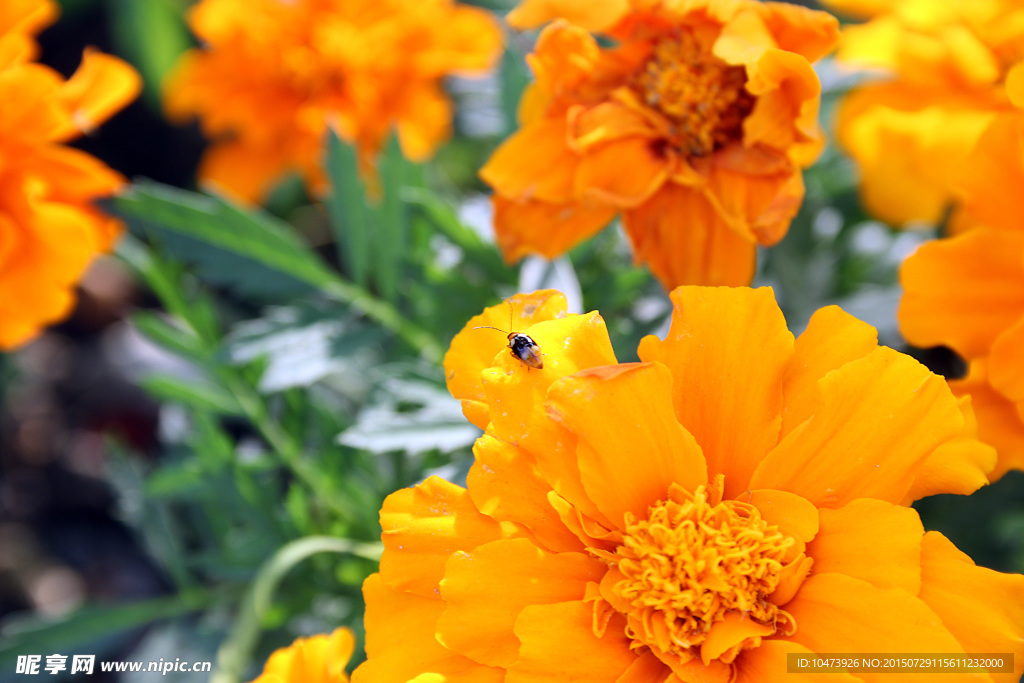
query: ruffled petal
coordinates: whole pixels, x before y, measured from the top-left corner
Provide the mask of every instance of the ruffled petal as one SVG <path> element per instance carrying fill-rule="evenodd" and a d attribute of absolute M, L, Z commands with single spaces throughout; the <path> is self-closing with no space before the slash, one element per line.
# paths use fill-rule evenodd
<path fill-rule="evenodd" d="M 962 380 L 950 382 L 950 387 L 957 396 L 969 396 L 978 425 L 978 438 L 995 447 L 998 457 L 996 465 L 988 474 L 989 481 L 996 481 L 1010 469 L 1024 469 L 1024 424 L 1014 404 L 992 388 L 988 381 L 987 363 L 983 361 L 976 361 L 971 364 L 968 376 Z"/>
<path fill-rule="evenodd" d="M 980 653 L 1012 652 L 1014 656 L 1014 669 L 1012 673 L 990 673 L 994 683 L 1016 683 L 1024 672 L 1024 576 L 1017 574 L 1004 574 L 978 566 L 940 533 L 932 531 L 924 536 L 921 561 L 923 581 L 919 596 L 942 620 L 946 627 L 959 641 L 967 652 Z"/>
<path fill-rule="evenodd" d="M 490 433 L 497 438 L 517 445 L 531 453 L 536 459 L 539 470 L 556 491 L 595 519 L 602 518 L 583 491 L 574 457 L 576 447 L 574 435 L 547 417 L 545 400 L 548 389 L 557 379 L 593 367 L 617 364 L 604 322 L 596 312 L 536 323 L 525 331 L 540 345 L 544 363 L 544 369 L 529 371 L 507 353 L 498 355 L 494 366 L 483 372 L 486 401 L 490 407 L 491 423 Z"/>
<path fill-rule="evenodd" d="M 677 422 L 672 407 L 672 374 L 662 364 L 621 364 L 583 371 L 555 382 L 548 391 L 548 410 L 551 417 L 565 426 L 577 437 L 577 458 L 581 481 L 590 500 L 616 528 L 624 528 L 626 512 L 645 519 L 650 505 L 667 498 L 670 485 L 675 483 L 692 492 L 707 482 L 707 469 L 701 450 L 692 436 Z"/>
<path fill-rule="evenodd" d="M 61 89 L 60 99 L 71 112 L 76 130 L 58 133 L 62 140 L 73 137 L 82 132 L 90 132 L 137 97 L 142 87 L 141 77 L 127 62 L 91 49 L 86 49 L 80 66 Z"/>
<path fill-rule="evenodd" d="M 900 588 L 915 596 L 921 586 L 921 546 L 924 529 L 919 517 L 913 509 L 874 499 L 858 499 L 838 509 L 821 509 L 820 514 L 820 532 L 808 546 L 807 552 L 814 560 L 814 571 L 819 574 L 839 573 L 865 581 L 880 589 Z"/>
<path fill-rule="evenodd" d="M 789 654 L 811 655 L 812 651 L 797 643 L 774 639 L 763 641 L 760 646 L 744 651 L 736 661 L 735 668 L 737 675 L 734 683 L 788 683 L 793 677 L 787 673 L 787 660 Z M 846 673 L 799 673 L 800 680 L 812 683 L 859 683 L 861 679 Z"/>
<path fill-rule="evenodd" d="M 682 285 L 744 286 L 750 283 L 755 273 L 757 242 L 740 235 L 725 225 L 717 211 L 701 192 L 673 183 L 665 183 L 659 191 L 639 207 L 623 212 L 623 225 L 632 243 L 637 262 L 646 263 L 667 290 Z"/>
<path fill-rule="evenodd" d="M 861 580 L 837 573 L 812 575 L 804 584 L 796 598 L 786 605 L 786 609 L 797 625 L 797 633 L 785 639 L 798 643 L 816 653 L 931 653 L 962 654 L 965 650 L 946 628 L 939 617 L 921 599 L 898 588 L 881 589 Z M 891 679 L 888 673 L 863 672 L 857 675 L 868 683 L 883 683 Z M 986 681 L 985 675 L 969 678 L 970 674 L 961 674 L 968 680 Z"/>
<path fill-rule="evenodd" d="M 484 435 L 474 445 L 474 462 L 468 474 L 467 487 L 473 501 L 480 512 L 498 521 L 513 521 L 530 529 L 538 543 L 549 550 L 560 552 L 582 550 L 583 546 L 574 534 L 563 525 L 557 512 L 547 500 L 552 486 L 544 480 L 531 454 L 509 443 Z"/>
<path fill-rule="evenodd" d="M 447 564 L 440 591 L 447 607 L 437 626 L 438 641 L 450 649 L 487 665 L 507 668 L 518 659 L 520 643 L 512 631 L 516 619 L 524 607 L 584 599 L 586 583 L 599 581 L 607 568 L 604 564 L 583 553 L 547 553 L 526 539 L 490 542 L 471 551 L 452 554 Z"/>
<path fill-rule="evenodd" d="M 574 190 L 579 198 L 622 208 L 630 208 L 638 206 L 650 198 L 662 185 L 673 170 L 675 163 L 671 150 L 645 137 L 632 137 L 611 141 L 597 148 L 589 150 L 580 160 L 575 179 Z"/>
<path fill-rule="evenodd" d="M 535 200 L 554 204 L 571 202 L 574 198 L 574 179 L 580 157 L 568 146 L 568 127 L 565 118 L 546 118 L 525 126 L 511 135 L 494 153 L 479 172 L 480 177 L 504 197 L 518 201 Z"/>
<path fill-rule="evenodd" d="M 637 658 L 629 648 L 630 641 L 625 634 L 621 616 L 614 615 L 603 637 L 599 638 L 593 634 L 593 606 L 589 603 L 580 601 L 526 607 L 522 610 L 515 626 L 515 633 L 522 643 L 519 660 L 509 668 L 505 683 L 564 683 L 568 681 L 586 681 L 590 683 L 614 683 Z"/>
<path fill-rule="evenodd" d="M 404 98 L 404 111 L 399 113 L 396 124 L 398 136 L 403 155 L 414 162 L 423 162 L 430 158 L 436 150 L 451 134 L 451 124 L 454 108 L 447 96 L 436 82 L 424 82 L 410 87 Z"/>
<path fill-rule="evenodd" d="M 756 507 L 765 521 L 771 525 L 776 525 L 780 531 L 805 543 L 809 542 L 817 535 L 819 528 L 818 510 L 812 503 L 797 495 L 784 491 L 764 489 L 758 489 L 747 492 L 741 492 L 736 499 L 748 502 Z"/>
<path fill-rule="evenodd" d="M 784 401 L 782 437 L 810 417 L 818 402 L 818 381 L 828 373 L 850 361 L 863 357 L 877 348 L 877 331 L 871 326 L 849 315 L 837 306 L 827 306 L 816 311 L 811 317 L 806 328 L 796 340 L 792 359 L 786 371 L 783 390 Z"/>
<path fill-rule="evenodd" d="M 930 242 L 919 248 L 901 267 L 900 279 L 905 292 L 898 311 L 901 330 L 911 344 L 923 347 L 947 345 L 969 359 L 985 356 L 999 334 L 1019 321 L 1024 313 L 1024 233 L 978 229 L 953 238 Z"/>
<path fill-rule="evenodd" d="M 992 346 L 988 364 L 989 381 L 993 388 L 1018 406 L 1018 413 L 1024 420 L 1024 314 L 1021 319 L 998 336 Z"/>
<path fill-rule="evenodd" d="M 857 498 L 876 498 L 899 504 L 912 484 L 915 472 L 937 446 L 962 434 L 965 427 L 963 416 L 945 381 L 911 358 L 886 347 L 880 347 L 862 358 L 850 362 L 819 380 L 819 404 L 809 419 L 789 433 L 759 465 L 750 482 L 753 488 L 778 488 L 802 495 L 819 507 L 839 507 Z"/>
<path fill-rule="evenodd" d="M 465 489 L 437 477 L 431 477 L 417 486 L 397 491 L 386 498 L 380 513 L 384 550 L 380 564 L 380 579 L 393 589 L 428 597 L 436 596 L 445 565 L 452 553 L 460 550 L 467 551 L 494 540 L 524 536 L 526 532 L 513 523 L 496 521 L 478 512 Z"/>
<path fill-rule="evenodd" d="M 608 205 L 574 203 L 558 204 L 527 200 L 521 202 L 494 195 L 492 199 L 494 207 L 494 223 L 497 242 L 507 262 L 514 262 L 528 255 L 535 254 L 551 259 L 561 256 L 579 243 L 601 231 L 614 219 L 618 209 Z"/>
<path fill-rule="evenodd" d="M 914 501 L 927 496 L 945 493 L 969 495 L 989 482 L 988 475 L 996 466 L 997 456 L 995 449 L 988 445 L 979 443 L 977 419 L 969 396 L 959 397 L 959 404 L 966 421 L 965 429 L 962 434 L 941 445 L 933 451 L 915 473 L 913 484 L 901 503 L 908 506 Z"/>
<path fill-rule="evenodd" d="M 462 401 L 464 413 L 470 421 L 482 429 L 486 429 L 489 419 L 486 394 L 481 376 L 483 370 L 493 365 L 496 356 L 509 351 L 502 351 L 501 339 L 494 330 L 474 329 L 478 327 L 493 327 L 510 332 L 520 332 L 538 322 L 566 316 L 567 303 L 564 295 L 556 290 L 540 290 L 529 294 L 517 294 L 501 303 L 486 308 L 483 313 L 473 317 L 453 339 L 443 361 L 447 386 L 453 397 Z"/>
<path fill-rule="evenodd" d="M 674 311 L 670 329 L 665 341 L 649 336 L 641 341 L 638 352 L 640 359 L 646 362 L 662 362 L 672 371 L 675 411 L 680 424 L 695 437 L 707 460 L 709 478 L 720 473 L 725 475 L 725 498 L 736 498 L 750 486 L 750 477 L 761 460 L 777 442 L 781 421 L 783 374 L 793 352 L 793 338 L 769 288 L 743 289 L 682 287 L 672 292 Z"/>
<path fill-rule="evenodd" d="M 405 683 L 426 672 L 441 676 L 437 680 L 456 680 L 468 683 L 504 683 L 504 671 L 484 666 L 447 649 L 438 642 L 435 636 L 435 626 L 444 609 L 444 601 L 394 590 L 377 573 L 367 579 L 362 588 L 367 609 L 364 620 L 367 635 L 366 650 L 369 659 L 357 668 L 352 677 L 353 683 Z"/>

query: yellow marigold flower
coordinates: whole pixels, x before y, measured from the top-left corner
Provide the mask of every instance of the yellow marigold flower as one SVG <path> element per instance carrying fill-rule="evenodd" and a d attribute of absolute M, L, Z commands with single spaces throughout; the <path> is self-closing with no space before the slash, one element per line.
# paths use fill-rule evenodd
<path fill-rule="evenodd" d="M 427 159 L 450 134 L 452 107 L 440 84 L 450 73 L 478 73 L 490 68 L 500 53 L 503 42 L 498 24 L 488 12 L 443 0 L 293 0 L 202 0 L 188 12 L 189 24 L 204 46 L 188 52 L 165 85 L 167 114 L 180 120 L 197 115 L 205 133 L 216 141 L 202 161 L 199 177 L 245 200 L 256 201 L 286 172 L 300 172 L 313 187 L 321 189 L 326 181 L 321 166 L 325 132 L 332 125 L 343 138 L 357 146 L 364 171 L 368 172 L 392 128 L 396 129 L 404 155 L 416 161 Z"/>
<path fill-rule="evenodd" d="M 32 36 L 56 17 L 57 5 L 47 0 L 13 0 L 0 8 L 0 139 L 0 349 L 7 349 L 31 339 L 45 326 L 66 316 L 74 303 L 73 288 L 92 258 L 109 248 L 120 229 L 119 224 L 92 208 L 92 200 L 116 192 L 124 178 L 91 156 L 62 144 L 92 130 L 137 96 L 141 83 L 135 71 L 121 60 L 88 49 L 80 67 L 68 81 L 46 66 L 30 62 L 37 51 Z"/>
<path fill-rule="evenodd" d="M 276 650 L 269 658 L 262 673 L 253 683 L 348 683 L 349 679 L 345 670 L 354 649 L 354 637 L 350 630 L 342 627 L 329 634 L 320 634 L 305 638 L 298 638 L 292 645 Z"/>
<path fill-rule="evenodd" d="M 1013 0 L 993 0 L 989 2 L 948 2 L 944 0 L 894 0 L 891 10 L 880 14 L 866 23 L 845 28 L 837 58 L 848 65 L 885 72 L 887 79 L 855 88 L 846 98 L 839 111 L 837 126 L 839 143 L 860 164 L 862 201 L 870 212 L 898 227 L 909 222 L 937 223 L 952 200 L 952 179 L 996 113 L 1011 109 L 1002 87 L 1009 68 L 1024 56 L 1024 7 Z M 825 2 L 838 7 L 843 3 Z"/>
<path fill-rule="evenodd" d="M 955 393 L 972 396 L 980 438 L 996 447 L 1000 461 L 989 477 L 994 480 L 1010 469 L 1024 469 L 1024 268 L 1024 225 L 1020 189 L 1024 184 L 1024 112 L 998 115 L 980 138 L 976 148 L 963 167 L 957 186 L 962 200 L 954 222 L 960 235 L 925 244 L 902 265 L 901 273 L 904 295 L 899 311 L 900 326 L 909 343 L 924 347 L 946 345 L 970 362 L 968 377 L 950 383 Z M 1024 67 L 1015 67 L 1009 78 L 1009 98 L 1024 105 Z"/>
<path fill-rule="evenodd" d="M 534 253 L 554 258 L 600 230 L 619 213 L 639 262 L 645 262 L 667 288 L 682 284 L 749 284 L 754 274 L 757 244 L 772 245 L 783 237 L 804 196 L 801 169 L 815 157 L 823 141 L 817 123 L 820 87 L 810 63 L 829 49 L 838 32 L 835 20 L 826 14 L 791 5 L 743 0 L 727 3 L 698 0 L 690 3 L 646 2 L 642 8 L 619 3 L 525 3 L 511 15 L 523 25 L 552 18 L 539 9 L 601 12 L 598 18 L 563 12 L 589 26 L 613 25 L 606 29 L 618 45 L 604 49 L 585 29 L 559 21 L 544 30 L 529 61 L 537 81 L 524 94 L 520 108 L 521 128 L 504 143 L 481 170 L 481 177 L 494 188 L 495 228 L 499 245 L 509 261 Z M 604 14 L 621 4 L 621 12 Z"/>
<path fill-rule="evenodd" d="M 973 437 L 968 400 L 957 401 L 944 381 L 904 354 L 876 345 L 876 330 L 833 307 L 820 310 L 799 339 L 790 334 L 771 290 L 683 287 L 671 293 L 676 310 L 666 339 L 648 337 L 639 344 L 640 363 L 618 364 L 599 314 L 567 315 L 564 296 L 551 290 L 513 297 L 514 329 L 530 336 L 544 353 L 542 370 L 525 367 L 504 348 L 499 333 L 474 327 L 507 324 L 505 304 L 487 309 L 456 336 L 444 363 L 449 386 L 471 420 L 487 430 L 474 447 L 475 460 L 465 489 L 436 478 L 389 496 L 381 512 L 384 547 L 380 571 L 364 583 L 368 660 L 353 673 L 353 683 L 397 683 L 453 680 L 474 682 L 721 683 L 784 679 L 788 652 L 1016 652 L 1017 672 L 992 676 L 1001 683 L 1016 681 L 1024 667 L 1024 579 L 977 567 L 938 532 L 925 533 L 910 500 L 937 492 L 968 493 L 982 486 L 996 456 Z"/>

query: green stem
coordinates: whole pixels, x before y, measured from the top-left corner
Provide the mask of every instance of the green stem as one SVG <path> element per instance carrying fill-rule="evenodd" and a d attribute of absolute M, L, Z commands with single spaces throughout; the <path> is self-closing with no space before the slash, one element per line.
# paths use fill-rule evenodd
<path fill-rule="evenodd" d="M 368 317 L 393 333 L 412 347 L 428 362 L 435 364 L 440 362 L 444 353 L 443 348 L 431 333 L 410 321 L 389 303 L 372 295 L 366 290 L 336 275 L 321 287 L 326 294 L 349 304 L 360 311 Z"/>
<path fill-rule="evenodd" d="M 331 537 L 317 536 L 296 540 L 281 547 L 259 570 L 236 618 L 228 637 L 218 650 L 215 667 L 210 679 L 210 683 L 238 683 L 258 643 L 262 618 L 272 601 L 277 588 L 283 578 L 293 567 L 310 556 L 323 552 L 349 554 L 377 561 L 382 551 L 380 544 L 367 544 Z"/>

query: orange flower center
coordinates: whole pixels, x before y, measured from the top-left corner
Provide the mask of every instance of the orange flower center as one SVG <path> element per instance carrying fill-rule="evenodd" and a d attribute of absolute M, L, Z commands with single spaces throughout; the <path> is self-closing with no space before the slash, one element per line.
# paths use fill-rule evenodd
<path fill-rule="evenodd" d="M 753 108 L 754 98 L 744 89 L 747 79 L 744 67 L 729 65 L 712 54 L 709 46 L 704 46 L 688 31 L 663 39 L 655 43 L 650 57 L 633 81 L 633 88 L 645 103 L 667 118 L 672 128 L 674 145 L 684 154 L 690 156 L 703 156 L 732 141 L 742 139 L 742 122 Z"/>
<path fill-rule="evenodd" d="M 755 507 L 740 501 L 725 501 L 712 505 L 703 485 L 693 494 L 678 489 L 651 507 L 647 519 L 638 519 L 628 514 L 624 540 L 617 550 L 619 571 L 624 577 L 614 587 L 614 591 L 632 606 L 627 632 L 636 647 L 646 645 L 689 659 L 697 653 L 696 648 L 705 640 L 710 629 L 730 612 L 738 612 L 761 624 L 775 623 L 780 616 L 780 609 L 766 599 L 777 587 L 787 552 L 795 541 L 764 521 Z"/>

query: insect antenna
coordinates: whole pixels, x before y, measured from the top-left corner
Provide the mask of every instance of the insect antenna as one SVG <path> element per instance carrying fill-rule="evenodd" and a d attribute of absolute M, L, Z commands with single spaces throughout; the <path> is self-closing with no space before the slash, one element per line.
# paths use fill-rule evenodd
<path fill-rule="evenodd" d="M 505 334 L 510 334 L 510 333 L 502 329 L 490 326 L 478 326 L 473 328 L 474 329 L 491 329 L 496 330 Z"/>

